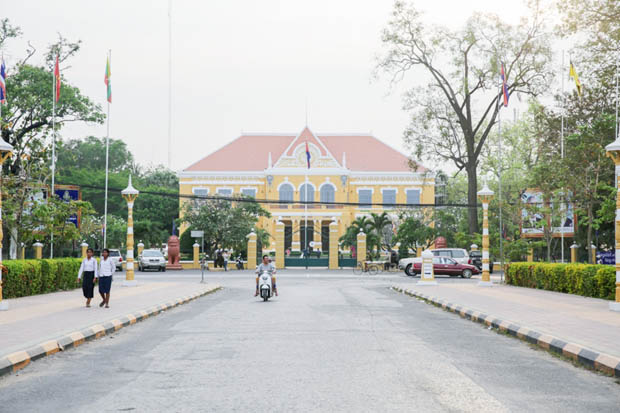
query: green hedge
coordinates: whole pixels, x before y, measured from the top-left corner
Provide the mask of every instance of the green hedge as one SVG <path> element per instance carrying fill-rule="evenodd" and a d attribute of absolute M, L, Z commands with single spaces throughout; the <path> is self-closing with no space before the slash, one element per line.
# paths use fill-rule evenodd
<path fill-rule="evenodd" d="M 3 276 L 3 298 L 13 298 L 46 293 L 62 290 L 70 290 L 78 287 L 77 276 L 82 259 L 68 258 L 61 258 L 59 259 L 25 260 L 9 260 L 2 262 L 7 271 Z"/>
<path fill-rule="evenodd" d="M 507 284 L 524 287 L 534 288 L 592 297 L 611 300 L 615 300 L 615 267 L 607 265 L 573 264 L 564 264 L 522 262 L 509 264 L 505 277 Z"/>

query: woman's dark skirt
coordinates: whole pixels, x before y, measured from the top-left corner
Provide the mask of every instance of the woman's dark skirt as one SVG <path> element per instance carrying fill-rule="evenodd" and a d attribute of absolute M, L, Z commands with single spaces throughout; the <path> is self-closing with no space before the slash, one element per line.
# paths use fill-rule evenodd
<path fill-rule="evenodd" d="M 106 276 L 102 277 L 99 277 L 99 293 L 104 294 L 110 293 L 111 286 L 112 280 L 112 276 Z"/>
<path fill-rule="evenodd" d="M 88 299 L 93 298 L 94 292 L 94 271 L 84 271 L 83 274 L 82 286 L 83 292 L 84 297 Z"/>

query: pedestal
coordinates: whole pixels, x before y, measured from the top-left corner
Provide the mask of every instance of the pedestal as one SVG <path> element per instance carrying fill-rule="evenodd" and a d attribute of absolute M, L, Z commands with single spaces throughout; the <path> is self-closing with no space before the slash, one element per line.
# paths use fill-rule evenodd
<path fill-rule="evenodd" d="M 0 302 L 0 311 L 7 311 L 9 308 L 9 303 L 4 300 L 3 300 L 1 301 Z"/>
<path fill-rule="evenodd" d="M 482 280 L 478 282 L 478 286 L 489 287 L 493 286 L 493 283 L 490 281 L 482 281 Z"/>
<path fill-rule="evenodd" d="M 428 285 L 426 286 L 438 285 L 437 281 L 429 281 L 421 280 L 417 282 L 416 285 L 423 285 L 421 286 Z"/>
<path fill-rule="evenodd" d="M 183 268 L 181 264 L 180 263 L 176 264 L 172 264 L 168 263 L 166 265 L 166 270 L 183 270 Z"/>
<path fill-rule="evenodd" d="M 123 287 L 135 287 L 138 285 L 136 280 L 124 280 L 122 284 Z"/>
<path fill-rule="evenodd" d="M 609 305 L 609 310 L 616 312 L 620 312 L 620 302 L 610 302 Z"/>

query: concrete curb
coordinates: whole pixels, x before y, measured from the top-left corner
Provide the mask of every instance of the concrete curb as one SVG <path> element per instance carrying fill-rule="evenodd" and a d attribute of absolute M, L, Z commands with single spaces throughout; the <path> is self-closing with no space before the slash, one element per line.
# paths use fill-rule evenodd
<path fill-rule="evenodd" d="M 421 299 L 429 303 L 455 313 L 466 319 L 483 324 L 535 345 L 547 351 L 569 358 L 578 363 L 587 367 L 615 377 L 620 377 L 620 359 L 606 354 L 597 352 L 577 344 L 568 342 L 553 336 L 535 331 L 535 330 L 512 323 L 487 314 L 481 313 L 444 300 L 399 287 L 393 286 L 392 289 L 407 295 Z"/>
<path fill-rule="evenodd" d="M 217 286 L 200 293 L 181 297 L 166 303 L 162 305 L 158 305 L 123 316 L 119 318 L 110 320 L 101 324 L 96 324 L 82 330 L 73 332 L 57 339 L 47 341 L 26 350 L 14 352 L 0 359 L 0 376 L 17 371 L 25 367 L 31 362 L 67 349 L 77 347 L 88 341 L 94 340 L 117 331 L 122 328 L 126 327 L 170 309 L 189 302 L 198 298 L 218 291 L 222 287 Z"/>

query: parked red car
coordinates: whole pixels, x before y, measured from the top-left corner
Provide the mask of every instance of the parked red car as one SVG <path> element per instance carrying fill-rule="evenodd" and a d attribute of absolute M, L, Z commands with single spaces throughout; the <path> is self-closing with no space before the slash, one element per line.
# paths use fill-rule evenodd
<path fill-rule="evenodd" d="M 471 278 L 472 275 L 481 273 L 476 266 L 467 264 L 461 264 L 455 261 L 454 259 L 445 257 L 434 257 L 433 264 L 434 274 L 439 275 L 460 276 L 464 278 Z M 410 268 L 409 266 L 404 270 L 410 277 L 421 273 L 421 262 L 415 262 Z"/>

